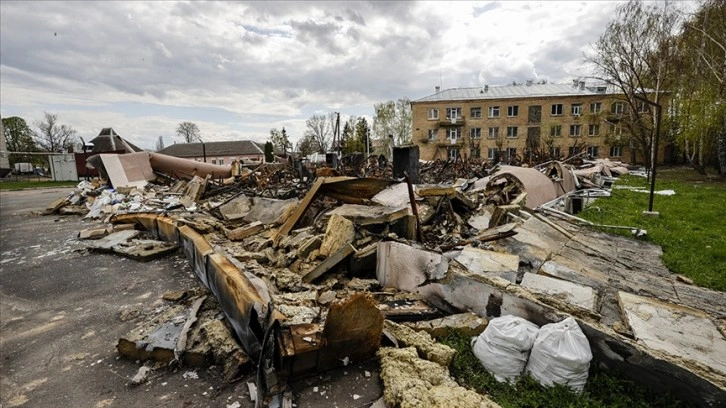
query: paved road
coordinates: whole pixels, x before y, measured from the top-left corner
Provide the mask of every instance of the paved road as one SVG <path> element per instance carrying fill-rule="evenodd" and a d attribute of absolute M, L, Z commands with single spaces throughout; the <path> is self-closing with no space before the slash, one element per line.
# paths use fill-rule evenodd
<path fill-rule="evenodd" d="M 140 364 L 118 358 L 115 348 L 117 341 L 140 322 L 140 317 L 122 322 L 121 312 L 133 310 L 147 312 L 162 304 L 161 296 L 165 291 L 191 289 L 198 285 L 183 255 L 175 255 L 145 264 L 108 254 L 88 253 L 74 236 L 82 229 L 99 225 L 96 221 L 85 221 L 77 216 L 42 216 L 36 214 L 56 198 L 67 195 L 71 188 L 0 192 L 0 407 L 51 407 L 251 407 L 246 384 L 251 378 L 228 384 L 222 380 L 217 368 L 195 370 L 198 378 L 184 374 L 190 370 L 156 370 L 149 383 L 135 387 L 126 386 Z M 375 363 L 369 362 L 297 381 L 291 385 L 297 407 L 342 407 L 367 406 L 382 393 Z M 365 370 L 374 373 L 370 378 L 364 376 Z"/>
<path fill-rule="evenodd" d="M 2 407 L 94 407 L 167 406 L 222 407 L 239 401 L 242 407 L 251 406 L 244 382 L 226 384 L 219 378 L 216 370 L 197 370 L 198 379 L 183 375 L 185 371 L 158 370 L 150 383 L 136 387 L 127 387 L 128 381 L 140 367 L 135 362 L 118 359 L 115 346 L 119 338 L 139 324 L 139 318 L 121 321 L 121 311 L 128 310 L 149 311 L 164 302 L 160 297 L 165 291 L 191 288 L 197 285 L 184 257 L 179 255 L 148 263 L 142 263 L 112 255 L 87 253 L 74 238 L 79 230 L 98 224 L 72 216 L 42 216 L 34 214 L 56 198 L 67 194 L 71 189 L 43 189 L 0 193 L 0 399 Z"/>

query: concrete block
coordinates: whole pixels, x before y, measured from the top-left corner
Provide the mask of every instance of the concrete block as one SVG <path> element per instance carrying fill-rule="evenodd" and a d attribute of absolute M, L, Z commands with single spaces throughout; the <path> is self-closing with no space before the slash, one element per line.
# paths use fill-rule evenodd
<path fill-rule="evenodd" d="M 596 304 L 596 294 L 592 287 L 580 285 L 567 281 L 536 274 L 529 273 L 525 273 L 521 283 L 522 287 L 532 292 L 557 297 L 570 304 L 594 312 Z"/>
<path fill-rule="evenodd" d="M 337 252 L 340 248 L 349 243 L 352 242 L 355 237 L 355 226 L 353 222 L 340 215 L 333 215 L 329 220 L 324 238 L 320 250 L 320 254 L 323 256 L 329 256 L 332 254 Z"/>
<path fill-rule="evenodd" d="M 706 313 L 686 307 L 620 291 L 618 295 L 621 309 L 637 341 L 649 348 L 701 364 L 716 372 L 720 372 L 722 377 L 726 374 L 726 339 Z"/>

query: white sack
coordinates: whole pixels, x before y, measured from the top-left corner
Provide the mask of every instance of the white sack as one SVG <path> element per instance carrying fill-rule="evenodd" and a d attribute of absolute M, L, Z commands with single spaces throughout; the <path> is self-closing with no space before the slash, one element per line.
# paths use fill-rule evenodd
<path fill-rule="evenodd" d="M 540 329 L 530 355 L 526 370 L 530 374 L 542 384 L 549 387 L 555 384 L 567 385 L 577 392 L 582 392 L 588 376 L 589 363 L 592 359 L 592 355 L 588 340 L 573 317 L 569 317 L 558 323 L 547 324 Z"/>
<path fill-rule="evenodd" d="M 537 336 L 538 326 L 524 319 L 514 316 L 508 315 L 492 319 L 486 328 L 473 343 L 473 353 L 487 370 L 494 375 L 498 381 L 514 381 L 516 377 L 520 376 L 525 367 L 529 353 Z"/>

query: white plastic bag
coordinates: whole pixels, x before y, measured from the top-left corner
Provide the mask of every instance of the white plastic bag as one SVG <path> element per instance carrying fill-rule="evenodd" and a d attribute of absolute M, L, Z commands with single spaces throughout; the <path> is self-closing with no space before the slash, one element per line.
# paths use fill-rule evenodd
<path fill-rule="evenodd" d="M 537 336 L 538 326 L 524 319 L 514 316 L 508 315 L 492 319 L 486 328 L 473 343 L 473 352 L 485 368 L 499 381 L 513 381 L 521 374 L 525 367 L 529 353 Z"/>
<path fill-rule="evenodd" d="M 585 385 L 588 375 L 589 364 L 592 358 L 589 342 L 577 323 L 571 316 L 562 321 L 542 326 L 532 348 L 526 370 L 530 374 L 542 384 L 549 387 L 555 384 L 567 385 L 577 392 L 581 392 Z"/>

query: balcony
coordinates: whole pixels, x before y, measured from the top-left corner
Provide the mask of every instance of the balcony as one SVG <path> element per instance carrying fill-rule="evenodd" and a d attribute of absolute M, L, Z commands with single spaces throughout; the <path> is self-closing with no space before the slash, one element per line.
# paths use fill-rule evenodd
<path fill-rule="evenodd" d="M 437 145 L 440 147 L 461 146 L 463 146 L 464 142 L 463 143 L 463 138 L 451 139 L 448 138 L 442 141 L 437 141 Z"/>
<path fill-rule="evenodd" d="M 444 118 L 440 119 L 439 124 L 440 127 L 463 126 L 464 126 L 465 122 L 465 118 L 462 116 L 454 118 Z"/>

